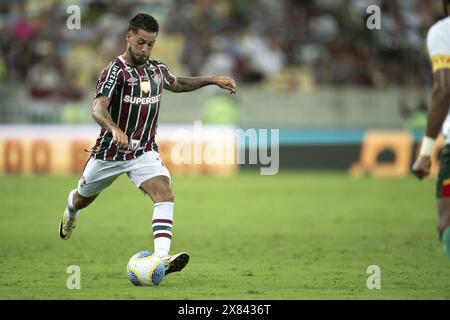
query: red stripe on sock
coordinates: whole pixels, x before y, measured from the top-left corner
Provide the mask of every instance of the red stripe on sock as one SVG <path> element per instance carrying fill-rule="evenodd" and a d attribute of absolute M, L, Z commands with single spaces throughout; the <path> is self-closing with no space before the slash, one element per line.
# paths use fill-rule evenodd
<path fill-rule="evenodd" d="M 171 239 L 172 237 L 170 234 L 166 233 L 159 233 L 155 235 L 154 234 L 154 238 L 165 237 Z"/>
<path fill-rule="evenodd" d="M 442 191 L 442 195 L 440 196 L 445 197 L 450 197 L 450 184 L 447 184 L 443 185 Z"/>
<path fill-rule="evenodd" d="M 172 224 L 173 221 L 168 219 L 155 219 L 151 222 L 154 224 L 155 223 L 167 223 Z"/>

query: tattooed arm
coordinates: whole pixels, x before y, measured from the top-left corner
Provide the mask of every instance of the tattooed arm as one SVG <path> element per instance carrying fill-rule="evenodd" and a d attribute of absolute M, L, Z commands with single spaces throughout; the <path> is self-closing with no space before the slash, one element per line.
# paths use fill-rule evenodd
<path fill-rule="evenodd" d="M 229 91 L 230 94 L 234 94 L 236 91 L 236 87 L 235 82 L 232 78 L 228 77 L 218 76 L 213 77 L 176 77 L 174 81 L 166 88 L 170 91 L 175 92 L 188 92 L 196 90 L 205 86 L 212 85 L 216 85 L 221 88 Z"/>
<path fill-rule="evenodd" d="M 128 138 L 126 134 L 114 123 L 108 110 L 110 100 L 107 96 L 100 95 L 94 100 L 92 112 L 92 116 L 95 121 L 103 128 L 108 131 L 112 132 L 113 136 L 113 142 L 116 143 L 119 149 L 128 149 Z"/>

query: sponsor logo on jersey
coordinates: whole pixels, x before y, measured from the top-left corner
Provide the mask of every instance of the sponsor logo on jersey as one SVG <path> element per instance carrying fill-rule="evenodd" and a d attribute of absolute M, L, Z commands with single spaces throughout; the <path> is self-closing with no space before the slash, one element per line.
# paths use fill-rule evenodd
<path fill-rule="evenodd" d="M 131 77 L 127 79 L 128 84 L 132 86 L 134 86 L 138 84 L 139 80 L 140 79 L 135 78 L 131 76 Z"/>
<path fill-rule="evenodd" d="M 118 73 L 120 69 L 119 66 L 115 65 L 111 68 L 111 73 L 110 71 L 109 76 L 105 84 L 105 88 L 109 90 L 110 89 L 111 89 L 115 82 L 117 78 Z"/>
<path fill-rule="evenodd" d="M 140 144 L 140 140 L 135 139 L 131 139 L 130 143 L 129 144 L 129 148 L 127 149 L 134 151 L 138 149 L 136 148 L 138 148 Z"/>
<path fill-rule="evenodd" d="M 149 97 L 136 97 L 128 95 L 125 96 L 123 100 L 123 102 L 127 103 L 138 104 L 151 104 L 156 103 L 160 101 L 161 94 L 158 95 Z"/>
<path fill-rule="evenodd" d="M 79 182 L 79 186 L 82 187 L 83 187 L 87 184 L 86 180 L 84 176 L 82 176 Z"/>

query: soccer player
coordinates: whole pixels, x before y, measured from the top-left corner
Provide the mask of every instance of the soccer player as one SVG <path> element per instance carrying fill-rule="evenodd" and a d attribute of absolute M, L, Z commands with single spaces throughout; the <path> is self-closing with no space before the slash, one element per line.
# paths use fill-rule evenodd
<path fill-rule="evenodd" d="M 434 83 L 428 115 L 426 133 L 423 139 L 419 155 L 412 167 L 412 172 L 421 180 L 429 174 L 431 166 L 431 161 L 430 157 L 437 137 L 442 127 L 445 138 L 445 145 L 440 156 L 440 166 L 436 191 L 438 217 L 437 232 L 447 254 L 450 259 L 450 116 L 449 112 L 450 100 L 450 17 L 448 17 L 450 6 L 449 0 L 444 0 L 444 8 L 447 17 L 435 23 L 430 29 L 427 36 L 427 44 L 428 52 L 432 62 L 432 66 Z"/>
<path fill-rule="evenodd" d="M 164 63 L 150 59 L 152 49 L 157 39 L 159 28 L 158 22 L 150 15 L 140 12 L 130 20 L 129 28 L 126 34 L 127 47 L 125 52 L 110 62 L 98 79 L 95 98 L 93 103 L 92 116 L 101 127 L 100 133 L 93 148 L 77 188 L 69 193 L 67 205 L 60 223 L 59 232 L 61 239 L 67 240 L 72 235 L 80 211 L 94 201 L 101 191 L 113 183 L 118 176 L 126 173 L 133 183 L 150 197 L 154 203 L 152 226 L 154 242 L 154 252 L 162 258 L 166 268 L 166 274 L 182 270 L 189 261 L 189 254 L 184 252 L 169 256 L 172 234 L 174 199 L 169 172 L 161 161 L 155 139 L 162 92 L 164 88 L 173 92 L 189 92 L 208 85 L 215 85 L 234 94 L 237 89 L 233 78 L 220 76 L 208 77 L 178 77 L 173 75 Z"/>

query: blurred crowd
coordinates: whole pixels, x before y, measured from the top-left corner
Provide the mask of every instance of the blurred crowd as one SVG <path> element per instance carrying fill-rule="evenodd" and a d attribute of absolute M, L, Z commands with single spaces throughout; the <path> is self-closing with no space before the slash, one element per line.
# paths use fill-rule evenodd
<path fill-rule="evenodd" d="M 346 85 L 379 88 L 430 85 L 431 75 L 425 44 L 426 33 L 430 25 L 444 16 L 440 0 L 377 1 L 373 0 L 173 0 L 61 0 L 5 0 L 0 3 L 0 81 L 25 83 L 32 97 L 78 100 L 87 92 L 91 92 L 99 73 L 112 58 L 122 53 L 125 47 L 124 33 L 132 16 L 139 12 L 146 12 L 155 16 L 160 23 L 161 31 L 152 56 L 165 62 L 175 74 L 194 75 L 230 74 L 240 83 L 268 83 L 279 89 L 301 90 L 307 87 Z M 381 30 L 370 30 L 366 27 L 367 7 L 371 4 L 378 4 L 381 9 Z M 73 5 L 81 9 L 81 28 L 72 30 L 67 27 L 67 20 L 73 18 Z"/>

